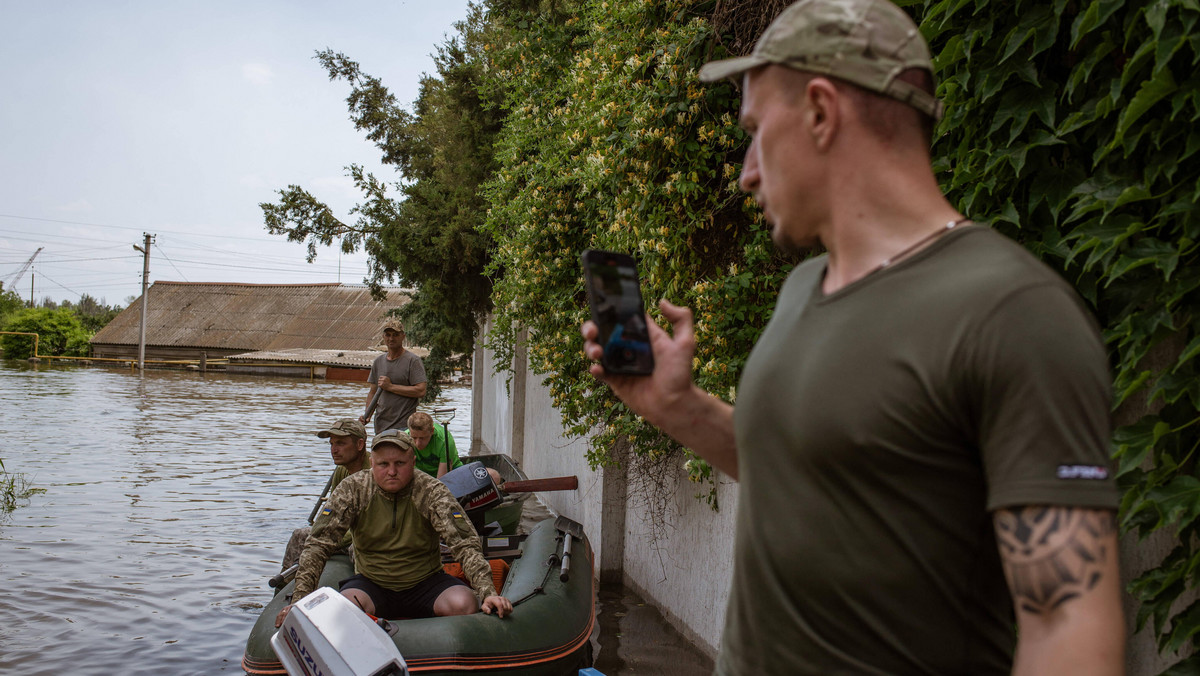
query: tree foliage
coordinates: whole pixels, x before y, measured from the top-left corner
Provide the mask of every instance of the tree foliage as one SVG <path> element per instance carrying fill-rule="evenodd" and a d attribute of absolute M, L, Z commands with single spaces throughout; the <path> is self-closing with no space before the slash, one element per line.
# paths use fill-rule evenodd
<path fill-rule="evenodd" d="M 1142 576 L 1130 588 L 1142 604 L 1137 626 L 1151 622 L 1164 652 L 1192 646 L 1200 628 L 1200 604 L 1172 613 L 1172 604 L 1200 581 L 1200 484 L 1195 463 L 1200 415 L 1200 315 L 1197 308 L 1200 175 L 1200 81 L 1193 74 L 1200 59 L 1200 4 L 1192 0 L 931 0 L 906 4 L 931 44 L 948 113 L 935 133 L 935 168 L 950 199 L 969 216 L 992 223 L 1063 273 L 1093 308 L 1109 345 L 1115 381 L 1117 428 L 1113 446 L 1123 493 L 1122 525 L 1143 535 L 1167 528 L 1181 543 L 1160 567 Z M 782 7 L 781 3 L 580 0 L 554 3 L 494 3 L 486 85 L 504 93 L 505 125 L 497 139 L 497 174 L 487 188 L 492 207 L 484 228 L 494 239 L 496 329 L 490 338 L 506 364 L 519 329 L 529 328 L 529 363 L 545 380 L 565 423 L 578 435 L 599 429 L 591 459 L 604 463 L 606 448 L 621 436 L 632 438 L 639 453 L 661 454 L 672 446 L 586 376 L 577 329 L 586 314 L 576 256 L 587 247 L 629 250 L 640 258 L 648 301 L 664 295 L 698 310 L 696 377 L 703 387 L 732 401 L 742 361 L 770 315 L 775 292 L 790 263 L 772 253 L 756 210 L 732 185 L 746 141 L 733 122 L 738 93 L 727 84 L 700 85 L 695 72 L 707 60 L 750 49 L 744 26 L 760 26 Z M 692 461 L 695 478 L 709 476 L 710 467 Z M 1194 658 L 1175 669 L 1200 666 Z"/>
<path fill-rule="evenodd" d="M 488 187 L 491 207 L 485 227 L 498 244 L 493 254 L 495 317 L 491 342 L 503 361 L 512 358 L 509 350 L 522 326 L 529 329 L 529 367 L 544 376 L 554 402 L 571 432 L 582 436 L 597 428 L 589 459 L 598 465 L 610 461 L 608 450 L 622 438 L 630 439 L 641 454 L 664 455 L 679 447 L 632 413 L 588 375 L 578 328 L 587 314 L 578 255 L 589 247 L 631 252 L 638 258 L 648 308 L 662 297 L 697 308 L 696 379 L 702 387 L 733 401 L 738 377 L 749 350 L 771 313 L 775 293 L 791 263 L 775 254 L 760 213 L 734 184 L 747 138 L 736 124 L 737 92 L 729 83 L 706 87 L 695 79 L 697 65 L 724 52 L 714 46 L 706 11 L 713 3 L 672 2 L 557 3 L 560 12 L 516 11 L 492 18 L 499 26 L 489 50 L 488 85 L 505 93 L 506 124 L 497 140 L 498 173 Z M 706 462 L 690 462 L 694 479 L 711 475 Z"/>
<path fill-rule="evenodd" d="M 1200 441 L 1195 425 L 1200 419 L 1200 317 L 1198 311 L 1200 218 L 1195 205 L 1200 195 L 1200 130 L 1200 81 L 1193 74 L 1200 59 L 1200 36 L 1194 32 L 1200 11 L 1199 3 L 1113 0 L 996 3 L 956 0 L 917 9 L 925 35 L 931 40 L 948 114 L 938 130 L 937 167 L 949 194 L 966 213 L 987 219 L 1064 273 L 1092 306 L 1103 329 L 1113 364 L 1118 427 L 1113 442 L 1123 494 L 1122 527 L 1146 535 L 1161 528 L 1173 532 L 1180 544 L 1161 566 L 1136 579 L 1130 589 L 1141 603 L 1136 629 L 1152 621 L 1161 651 L 1170 652 L 1192 645 L 1200 626 L 1196 605 L 1173 614 L 1172 603 L 1200 581 L 1200 551 L 1195 545 L 1200 523 L 1200 488 L 1194 460 Z"/>
<path fill-rule="evenodd" d="M 90 348 L 89 344 L 90 334 L 70 309 L 29 308 L 17 311 L 9 315 L 3 325 L 2 330 L 7 331 L 39 334 L 38 349 L 39 354 L 57 356 L 86 356 Z M 6 359 L 25 359 L 34 355 L 34 340 L 32 336 L 12 335 L 0 335 L 0 343 Z"/>
<path fill-rule="evenodd" d="M 410 240 L 442 254 L 460 237 L 474 255 L 461 257 L 479 285 L 463 297 L 474 322 L 493 300 L 495 329 L 489 338 L 503 366 L 509 366 L 520 331 L 527 328 L 529 365 L 544 378 L 564 423 L 575 434 L 593 436 L 592 462 L 609 463 L 607 448 L 628 439 L 642 456 L 664 456 L 676 447 L 587 377 L 577 326 L 587 317 L 577 256 L 586 248 L 624 249 L 639 257 L 647 302 L 663 296 L 696 309 L 698 349 L 694 372 L 699 385 L 733 403 L 743 361 L 770 316 L 779 285 L 793 263 L 774 253 L 758 209 L 734 185 L 747 139 L 736 126 L 737 90 L 727 83 L 701 85 L 695 75 L 705 61 L 749 51 L 754 36 L 786 3 L 779 0 L 489 0 L 464 22 L 461 49 L 439 52 L 439 74 L 464 78 L 425 82 L 414 114 L 405 113 L 352 63 L 328 54 L 322 59 L 331 76 L 352 82 L 351 115 L 411 182 L 396 186 L 402 199 L 392 200 L 374 178 L 351 171 L 369 198 L 353 228 L 332 222 L 308 193 L 286 190 L 276 212 L 263 205 L 272 231 L 362 244 L 379 260 L 376 276 L 398 274 L 429 294 L 450 293 L 450 276 L 405 263 Z M 965 213 L 1008 234 L 1062 273 L 1090 304 L 1104 332 L 1114 373 L 1117 428 L 1113 445 L 1123 497 L 1122 526 L 1141 535 L 1168 530 L 1180 545 L 1130 587 L 1140 604 L 1138 627 L 1151 624 L 1164 652 L 1193 647 L 1200 630 L 1200 604 L 1179 608 L 1180 597 L 1200 581 L 1200 487 L 1195 454 L 1200 445 L 1200 315 L 1197 311 L 1200 174 L 1200 80 L 1193 75 L 1200 60 L 1200 3 L 1194 0 L 901 0 L 931 44 L 947 114 L 935 133 L 935 169 L 950 199 Z M 711 480 L 711 467 L 692 460 L 693 479 Z M 1200 668 L 1200 658 L 1188 658 L 1168 673 Z"/>
<path fill-rule="evenodd" d="M 279 202 L 261 204 L 268 231 L 308 244 L 309 260 L 315 259 L 317 245 L 339 244 L 348 253 L 363 247 L 370 256 L 370 285 L 378 297 L 384 283 L 395 281 L 414 287 L 411 303 L 400 310 L 415 340 L 432 350 L 427 368 L 432 383 L 456 355 L 470 354 L 477 329 L 491 307 L 491 283 L 484 271 L 491 242 L 479 227 L 487 208 L 478 188 L 493 169 L 491 145 L 501 120 L 495 111 L 483 106 L 479 84 L 481 62 L 474 36 L 484 20 L 480 7 L 459 25 L 460 35 L 440 46 L 435 57 L 437 76 L 424 76 L 411 113 L 403 109 L 379 79 L 363 73 L 358 63 L 329 49 L 315 55 L 332 80 L 346 81 L 352 89 L 347 101 L 353 123 L 381 150 L 383 162 L 396 168 L 401 179 L 390 185 L 354 164 L 347 168 L 364 198 L 352 211 L 358 218 L 353 224 L 340 222 L 323 202 L 296 184 L 279 191 Z"/>
<path fill-rule="evenodd" d="M 25 303 L 18 294 L 10 290 L 0 289 L 0 326 L 2 326 L 9 315 L 25 307 Z"/>

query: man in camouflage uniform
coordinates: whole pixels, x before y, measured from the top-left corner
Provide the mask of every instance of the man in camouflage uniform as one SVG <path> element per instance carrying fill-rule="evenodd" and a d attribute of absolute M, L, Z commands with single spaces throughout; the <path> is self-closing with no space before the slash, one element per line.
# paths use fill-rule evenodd
<path fill-rule="evenodd" d="M 344 418 L 336 421 L 326 429 L 314 433 L 317 437 L 329 440 L 331 456 L 336 466 L 330 480 L 329 492 L 333 490 L 344 479 L 370 465 L 371 454 L 366 449 L 366 428 L 358 419 Z M 311 531 L 310 527 L 303 527 L 294 530 L 286 548 L 281 570 L 286 570 L 298 562 L 299 556 Z M 350 548 L 351 542 L 348 533 L 339 548 Z M 323 521 L 319 514 L 315 522 Z"/>
<path fill-rule="evenodd" d="M 296 603 L 315 590 L 326 561 L 346 532 L 351 532 L 356 550 L 355 576 L 341 583 L 341 592 L 368 613 L 379 617 L 423 617 L 472 614 L 481 610 L 504 617 L 513 610 L 509 600 L 499 595 L 493 585 L 490 568 L 482 554 L 478 536 L 448 488 L 438 480 L 415 469 L 415 445 L 406 433 L 389 429 L 374 437 L 371 472 L 354 474 L 339 485 L 321 512 L 329 519 L 316 524 L 300 558 L 292 600 Z M 442 571 L 439 535 L 469 578 L 475 591 Z M 275 624 L 280 626 L 291 605 L 280 611 Z"/>

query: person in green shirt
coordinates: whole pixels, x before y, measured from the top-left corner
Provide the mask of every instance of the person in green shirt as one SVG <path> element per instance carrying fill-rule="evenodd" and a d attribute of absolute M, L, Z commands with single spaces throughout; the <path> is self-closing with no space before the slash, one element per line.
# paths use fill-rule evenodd
<path fill-rule="evenodd" d="M 455 442 L 445 425 L 437 424 L 430 415 L 419 410 L 411 415 L 408 422 L 408 432 L 417 448 L 416 468 L 432 476 L 439 478 L 451 470 L 462 466 L 462 462 L 458 455 Z"/>
<path fill-rule="evenodd" d="M 327 428 L 314 433 L 317 438 L 328 439 L 330 452 L 335 468 L 330 480 L 330 492 L 342 481 L 353 474 L 370 466 L 371 453 L 366 450 L 366 428 L 358 419 L 344 418 L 336 421 Z M 294 530 L 286 547 L 281 570 L 285 570 L 297 563 L 305 542 L 311 531 L 310 527 L 303 527 Z M 351 544 L 348 535 L 342 544 L 342 548 L 348 548 Z M 322 519 L 318 514 L 317 521 Z"/>

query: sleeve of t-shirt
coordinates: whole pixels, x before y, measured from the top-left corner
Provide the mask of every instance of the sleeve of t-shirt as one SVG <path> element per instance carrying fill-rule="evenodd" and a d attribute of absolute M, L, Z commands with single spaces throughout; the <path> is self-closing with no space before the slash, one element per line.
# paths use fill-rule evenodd
<path fill-rule="evenodd" d="M 1004 298 L 984 319 L 974 337 L 966 373 L 978 418 L 979 443 L 988 487 L 987 509 L 1043 504 L 1101 508 L 1116 508 L 1119 499 L 1109 462 L 1111 386 L 1106 354 L 1092 319 L 1069 287 L 1047 284 L 1026 287 Z"/>
<path fill-rule="evenodd" d="M 415 385 L 426 382 L 427 380 L 422 360 L 414 355 L 414 358 L 411 362 L 409 370 L 409 385 Z"/>
<path fill-rule="evenodd" d="M 377 361 L 373 360 L 368 378 L 368 382 L 372 384 L 376 384 L 378 380 L 377 367 Z"/>

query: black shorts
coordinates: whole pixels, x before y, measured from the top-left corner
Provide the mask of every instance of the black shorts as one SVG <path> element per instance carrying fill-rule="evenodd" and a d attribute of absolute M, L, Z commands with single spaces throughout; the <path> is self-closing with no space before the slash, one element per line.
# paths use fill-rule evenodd
<path fill-rule="evenodd" d="M 439 595 L 445 590 L 458 585 L 467 586 L 463 581 L 442 571 L 437 571 L 407 590 L 397 591 L 385 588 L 358 574 L 341 582 L 339 590 L 358 589 L 366 593 L 375 605 L 375 616 L 388 619 L 411 618 L 425 618 L 434 616 L 434 604 Z"/>

